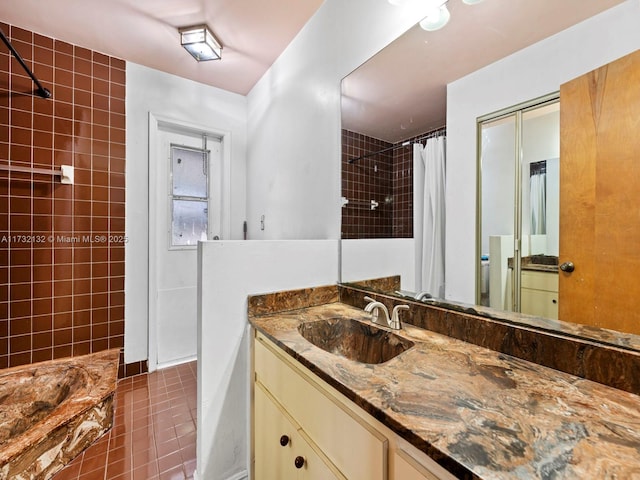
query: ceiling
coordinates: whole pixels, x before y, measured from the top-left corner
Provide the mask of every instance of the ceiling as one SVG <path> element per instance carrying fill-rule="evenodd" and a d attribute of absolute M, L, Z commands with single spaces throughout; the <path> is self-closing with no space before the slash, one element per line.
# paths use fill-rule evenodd
<path fill-rule="evenodd" d="M 343 82 L 342 126 L 347 129 L 393 143 L 404 140 L 445 125 L 446 121 L 446 85 L 470 73 L 565 29 L 618 4 L 624 0 L 487 0 L 475 5 L 466 5 L 460 0 L 450 0 L 447 5 L 452 15 L 449 23 L 439 31 L 429 32 L 415 26 L 347 77 Z"/>
<path fill-rule="evenodd" d="M 247 94 L 320 6 L 323 0 L 1 0 L 0 5 L 0 20 L 48 36 L 133 62 L 243 95 Z M 416 26 L 349 76 L 343 84 L 343 127 L 361 133 L 392 142 L 403 140 L 443 125 L 446 119 L 446 84 L 613 6 L 624 0 L 488 0 L 473 6 L 463 4 L 461 0 L 450 0 L 451 21 L 438 32 L 426 32 Z M 198 63 L 179 45 L 178 28 L 206 22 L 223 45 L 223 60 Z"/>
<path fill-rule="evenodd" d="M 0 21 L 109 55 L 243 95 L 247 94 L 320 6 L 323 0 L 42 0 L 1 0 L 0 5 Z M 179 45 L 178 28 L 206 22 L 223 46 L 222 60 L 198 63 Z"/>

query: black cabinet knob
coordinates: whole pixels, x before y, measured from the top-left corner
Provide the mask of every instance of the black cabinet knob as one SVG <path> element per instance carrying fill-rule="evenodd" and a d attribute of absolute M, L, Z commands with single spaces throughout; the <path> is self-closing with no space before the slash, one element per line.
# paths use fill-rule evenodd
<path fill-rule="evenodd" d="M 290 439 L 289 438 L 287 435 L 282 435 L 280 438 L 280 444 L 281 446 L 285 446 L 288 445 Z"/>
<path fill-rule="evenodd" d="M 304 457 L 301 456 L 297 456 L 294 461 L 294 464 L 297 469 L 299 469 L 303 467 L 305 463 L 305 461 Z"/>

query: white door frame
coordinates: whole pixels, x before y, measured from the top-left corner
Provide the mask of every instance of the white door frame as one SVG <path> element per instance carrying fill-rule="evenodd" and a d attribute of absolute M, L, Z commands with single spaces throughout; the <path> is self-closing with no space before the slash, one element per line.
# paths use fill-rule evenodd
<path fill-rule="evenodd" d="M 221 202 L 221 239 L 229 238 L 231 229 L 230 209 L 231 187 L 231 132 L 207 125 L 197 124 L 179 119 L 167 117 L 149 112 L 148 163 L 148 229 L 147 233 L 148 241 L 148 273 L 147 310 L 148 342 L 147 346 L 148 356 L 148 371 L 156 371 L 158 362 L 157 339 L 157 309 L 156 301 L 158 282 L 155 261 L 157 252 L 155 239 L 157 223 L 157 206 L 155 200 L 158 188 L 156 163 L 159 154 L 158 147 L 161 129 L 166 129 L 181 133 L 204 135 L 219 138 L 221 143 L 221 168 L 222 172 L 221 185 L 222 189 Z"/>

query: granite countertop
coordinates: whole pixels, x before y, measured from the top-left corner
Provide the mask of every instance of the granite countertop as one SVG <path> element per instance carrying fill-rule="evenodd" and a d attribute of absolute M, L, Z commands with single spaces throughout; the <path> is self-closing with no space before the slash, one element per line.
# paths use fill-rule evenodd
<path fill-rule="evenodd" d="M 639 396 L 406 324 L 399 334 L 413 341 L 415 346 L 386 363 L 375 365 L 358 363 L 324 351 L 305 340 L 296 329 L 300 323 L 332 318 L 353 318 L 368 322 L 369 315 L 358 309 L 339 302 L 302 309 L 250 317 L 250 323 L 289 354 L 366 411 L 460 478 L 497 479 L 640 478 L 640 400 Z"/>
<path fill-rule="evenodd" d="M 558 273 L 559 269 L 557 265 L 551 265 L 537 264 L 531 263 L 529 264 L 525 264 L 521 267 L 523 271 L 538 271 L 543 272 Z"/>
<path fill-rule="evenodd" d="M 521 269 L 524 271 L 536 271 L 558 273 L 559 269 L 558 264 L 558 257 L 554 256 L 539 254 L 541 255 L 534 255 L 522 257 L 521 262 Z M 508 259 L 508 268 L 513 269 L 513 256 Z"/>

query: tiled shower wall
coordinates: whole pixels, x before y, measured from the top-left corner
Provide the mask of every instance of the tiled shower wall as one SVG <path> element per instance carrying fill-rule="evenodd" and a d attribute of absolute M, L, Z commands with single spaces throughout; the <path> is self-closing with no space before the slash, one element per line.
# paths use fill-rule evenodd
<path fill-rule="evenodd" d="M 349 159 L 356 158 L 369 153 L 378 151 L 392 146 L 392 144 L 360 134 L 342 129 L 342 194 L 349 202 L 342 209 L 342 239 L 383 238 L 392 236 L 393 226 L 392 181 L 393 151 L 381 153 L 349 163 Z M 371 200 L 378 202 L 378 207 L 371 209 Z"/>
<path fill-rule="evenodd" d="M 394 144 L 343 129 L 342 134 L 342 196 L 348 199 L 349 203 L 342 210 L 342 238 L 349 239 L 380 238 L 413 238 L 413 144 L 419 139 L 424 146 L 427 141 L 422 137 L 432 132 L 427 132 Z M 391 147 L 396 147 L 391 150 L 349 163 L 348 160 Z M 370 205 L 371 198 L 380 204 L 375 210 L 371 210 Z M 402 146 L 407 140 L 410 145 Z"/>
<path fill-rule="evenodd" d="M 124 331 L 125 161 L 125 61 L 4 24 L 0 24 L 16 49 L 46 88 L 52 92 L 53 99 L 43 99 L 33 95 L 34 86 L 24 71 L 3 46 L 0 55 L 0 165 L 55 169 L 64 164 L 75 166 L 75 185 L 63 185 L 58 178 L 38 173 L 19 173 L 0 170 L 0 368 L 123 347 Z"/>

